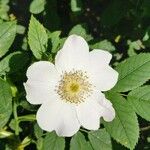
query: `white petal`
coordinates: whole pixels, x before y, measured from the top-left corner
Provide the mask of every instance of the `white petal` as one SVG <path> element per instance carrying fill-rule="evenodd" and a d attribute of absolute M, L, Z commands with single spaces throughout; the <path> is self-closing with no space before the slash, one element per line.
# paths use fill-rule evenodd
<path fill-rule="evenodd" d="M 45 81 L 48 82 L 50 81 L 50 83 L 52 78 L 56 79 L 54 78 L 58 77 L 56 76 L 57 72 L 55 68 L 54 64 L 53 64 L 48 61 L 38 61 L 40 62 L 36 62 L 31 65 L 28 69 L 27 72 L 27 76 L 29 80 L 32 79 L 30 80 L 45 82 Z"/>
<path fill-rule="evenodd" d="M 98 99 L 99 104 L 101 105 L 103 109 L 102 108 L 103 112 L 102 110 L 102 115 L 104 119 L 104 120 L 109 122 L 113 120 L 115 117 L 115 111 L 113 107 L 111 102 L 105 98 L 105 97 L 104 95 L 102 99 Z"/>
<path fill-rule="evenodd" d="M 59 75 L 54 67 L 54 65 L 49 62 L 44 61 L 40 61 L 40 62 L 35 63 L 30 66 L 27 71 L 27 75 L 28 79 L 26 83 L 24 84 L 26 92 L 26 97 L 28 101 L 32 104 L 39 104 L 43 103 L 47 101 L 49 101 L 55 97 L 55 87 L 57 82 L 58 84 L 59 76 Z"/>
<path fill-rule="evenodd" d="M 55 130 L 58 135 L 61 136 L 66 136 L 68 137 L 73 135 L 79 130 L 80 126 L 80 125 L 77 118 L 75 108 L 71 105 L 68 104 L 64 102 L 60 102 L 60 100 L 56 100 L 58 101 L 52 101 L 46 104 L 43 104 L 40 108 L 37 113 L 37 121 L 39 125 L 42 129 L 50 132 L 54 130 Z"/>
<path fill-rule="evenodd" d="M 115 111 L 113 107 L 111 102 L 109 100 L 105 99 L 103 103 L 103 108 L 104 106 L 105 110 L 103 114 L 103 116 L 104 120 L 109 122 L 113 120 L 115 117 Z"/>
<path fill-rule="evenodd" d="M 108 52 L 103 50 L 97 49 L 95 49 L 91 51 L 90 54 L 90 59 L 92 64 L 95 65 L 93 64 L 97 65 L 97 60 L 100 66 L 104 65 L 105 67 L 105 65 L 110 63 L 110 61 L 112 58 L 112 57 L 111 53 Z M 93 61 L 94 60 L 96 61 Z"/>
<path fill-rule="evenodd" d="M 87 67 L 89 60 L 89 48 L 87 43 L 82 37 L 75 35 L 70 35 L 65 42 L 63 47 L 57 54 L 55 60 L 55 64 L 57 69 L 61 71 L 69 71 L 73 69 L 78 70 L 85 69 L 83 68 Z"/>
<path fill-rule="evenodd" d="M 118 72 L 117 72 L 108 65 L 110 61 L 111 57 L 111 54 L 107 52 L 100 50 L 95 50 L 92 52 L 90 52 L 90 63 L 89 67 L 90 65 L 89 71 L 90 77 L 92 81 L 92 82 L 96 87 L 98 90 L 105 91 L 109 90 L 114 87 L 117 82 L 118 78 Z"/>
<path fill-rule="evenodd" d="M 48 85 L 45 81 L 45 83 L 32 81 L 29 82 L 28 80 L 25 84 L 24 82 L 24 86 L 26 91 L 26 98 L 29 103 L 34 104 L 41 104 L 51 100 L 55 99 L 56 95 L 55 91 L 55 87 L 52 83 L 52 85 Z"/>
<path fill-rule="evenodd" d="M 95 92 L 94 92 L 91 97 L 90 97 L 84 102 L 80 104 L 76 107 L 78 119 L 81 125 L 85 128 L 91 130 L 97 130 L 100 126 L 100 117 L 101 117 L 103 113 L 103 109 L 96 99 L 100 99 L 102 98 L 103 100 L 103 95 L 99 94 L 101 93 Z"/>

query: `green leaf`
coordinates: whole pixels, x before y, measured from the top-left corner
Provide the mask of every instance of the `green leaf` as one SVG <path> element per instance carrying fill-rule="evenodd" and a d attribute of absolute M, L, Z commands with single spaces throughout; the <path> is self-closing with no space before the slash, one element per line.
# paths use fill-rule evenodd
<path fill-rule="evenodd" d="M 150 38 L 150 28 L 149 26 L 146 30 L 145 34 L 142 40 L 144 42 L 149 40 Z"/>
<path fill-rule="evenodd" d="M 25 29 L 27 29 L 22 25 L 17 25 L 16 33 L 17 32 L 19 34 L 24 34 L 25 33 Z"/>
<path fill-rule="evenodd" d="M 16 129 L 16 123 L 15 119 L 12 119 L 9 124 L 9 127 L 13 130 L 15 131 Z M 19 125 L 18 130 L 20 132 L 22 132 L 22 129 Z"/>
<path fill-rule="evenodd" d="M 32 141 L 31 137 L 27 136 L 26 136 L 19 145 L 18 148 L 18 149 L 22 149 L 21 150 L 25 148 L 26 146 L 30 145 L 31 141 Z"/>
<path fill-rule="evenodd" d="M 36 106 L 30 104 L 30 103 L 23 99 L 20 103 L 19 105 L 23 107 L 23 109 L 25 109 L 32 112 L 32 111 L 36 111 L 36 109 L 37 111 Z"/>
<path fill-rule="evenodd" d="M 12 100 L 11 89 L 8 83 L 2 79 L 0 77 L 0 128 L 3 128 L 8 121 L 12 112 Z"/>
<path fill-rule="evenodd" d="M 117 85 L 112 89 L 121 92 L 125 92 L 136 88 L 142 85 L 147 81 L 150 79 L 150 53 L 144 53 L 142 54 L 136 55 L 131 57 L 127 59 L 123 62 L 119 64 L 116 68 L 116 69 L 119 73 L 119 77 Z"/>
<path fill-rule="evenodd" d="M 71 0 L 71 10 L 74 12 L 81 12 L 82 10 L 82 1 L 80 0 Z"/>
<path fill-rule="evenodd" d="M 104 125 L 108 133 L 118 142 L 126 147 L 130 149 L 134 149 L 135 146 L 138 141 L 139 135 L 139 129 L 137 117 L 133 109 L 132 108 L 124 98 L 118 94 L 114 93 L 108 94 L 108 99 L 110 99 L 116 112 L 116 116 L 114 120 L 111 122 L 104 122 Z"/>
<path fill-rule="evenodd" d="M 112 150 L 112 145 L 110 136 L 106 131 L 105 129 L 100 129 L 96 131 L 93 131 L 89 132 L 88 136 L 91 144 L 94 149 L 95 150 Z"/>
<path fill-rule="evenodd" d="M 91 49 L 100 49 L 112 52 L 113 51 L 117 50 L 116 49 L 112 44 L 111 42 L 105 39 L 105 40 L 98 42 L 92 45 L 91 44 Z"/>
<path fill-rule="evenodd" d="M 34 125 L 34 133 L 37 139 L 41 137 L 43 135 L 43 131 L 39 126 L 37 123 Z"/>
<path fill-rule="evenodd" d="M 92 150 L 92 148 L 89 142 L 87 142 L 84 136 L 81 132 L 78 132 L 72 137 L 70 145 L 70 150 Z"/>
<path fill-rule="evenodd" d="M 29 55 L 28 57 L 27 53 L 23 53 L 18 51 L 19 52 L 15 52 L 10 54 L 0 61 L 0 76 L 3 75 L 5 75 L 7 73 L 13 73 L 24 67 L 25 67 L 25 66 L 29 60 Z M 21 61 L 21 63 L 17 63 L 19 62 Z"/>
<path fill-rule="evenodd" d="M 24 50 L 27 50 L 28 48 L 28 41 L 27 37 L 25 37 L 24 36 L 23 41 L 21 48 Z"/>
<path fill-rule="evenodd" d="M 44 137 L 43 146 L 42 150 L 64 150 L 65 146 L 65 142 L 64 138 L 60 137 L 59 137 L 54 133 L 56 132 L 52 132 L 48 134 L 47 134 L 45 138 Z"/>
<path fill-rule="evenodd" d="M 61 41 L 60 42 L 60 37 L 59 37 L 61 33 L 61 31 L 56 31 L 51 33 L 50 33 L 49 37 L 51 40 L 52 45 L 52 49 L 51 52 L 54 53 L 55 53 L 59 50 L 58 47 Z"/>
<path fill-rule="evenodd" d="M 6 22 L 0 23 L 0 57 L 1 57 L 7 53 L 15 38 L 16 32 L 16 22 L 14 21 L 10 21 L 12 22 Z"/>
<path fill-rule="evenodd" d="M 33 0 L 30 5 L 30 12 L 34 14 L 38 14 L 42 12 L 44 9 L 46 1 L 44 0 Z"/>
<path fill-rule="evenodd" d="M 9 4 L 8 6 L 9 0 L 0 0 L 0 18 L 4 20 L 9 20 L 8 12 L 9 10 Z"/>
<path fill-rule="evenodd" d="M 37 150 L 42 150 L 43 144 L 43 138 L 41 137 L 37 139 L 36 146 Z"/>
<path fill-rule="evenodd" d="M 79 36 L 85 37 L 86 35 L 86 30 L 84 25 L 80 24 L 79 24 L 75 26 L 70 30 L 69 35 L 74 34 L 81 35 Z"/>
<path fill-rule="evenodd" d="M 131 105 L 136 113 L 145 119 L 149 121 L 150 121 L 150 108 L 149 110 L 150 106 L 150 86 L 142 86 L 144 87 L 140 87 L 130 92 L 128 96 L 128 100 Z"/>
<path fill-rule="evenodd" d="M 135 50 L 138 50 L 145 49 L 145 47 L 142 42 L 141 40 L 137 40 L 132 42 L 129 40 L 127 42 L 128 46 L 129 44 L 128 55 L 131 56 L 136 55 L 137 54 Z"/>
<path fill-rule="evenodd" d="M 46 31 L 42 24 L 39 23 L 34 16 L 31 16 L 31 18 L 29 26 L 28 39 L 29 45 L 33 54 L 37 59 L 41 59 L 44 52 L 46 52 L 46 50 L 48 38 Z"/>
<path fill-rule="evenodd" d="M 87 40 L 88 41 L 92 39 L 91 35 L 88 35 L 86 29 L 87 31 L 87 28 L 85 24 L 78 24 L 76 25 L 70 30 L 69 35 L 75 34 L 81 36 Z"/>

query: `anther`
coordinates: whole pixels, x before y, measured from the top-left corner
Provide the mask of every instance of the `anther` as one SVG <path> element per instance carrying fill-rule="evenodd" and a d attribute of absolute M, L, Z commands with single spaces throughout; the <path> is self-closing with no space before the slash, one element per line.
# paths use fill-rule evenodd
<path fill-rule="evenodd" d="M 58 87 L 57 85 L 55 90 L 62 100 L 65 100 L 67 102 L 78 104 L 85 101 L 91 94 L 92 90 L 92 84 L 90 84 L 89 79 L 87 75 L 87 72 L 83 72 L 80 70 L 76 70 L 75 72 L 74 68 L 72 71 L 66 72 L 66 70 L 62 76 L 61 77 L 61 81 L 60 79 L 59 83 Z"/>

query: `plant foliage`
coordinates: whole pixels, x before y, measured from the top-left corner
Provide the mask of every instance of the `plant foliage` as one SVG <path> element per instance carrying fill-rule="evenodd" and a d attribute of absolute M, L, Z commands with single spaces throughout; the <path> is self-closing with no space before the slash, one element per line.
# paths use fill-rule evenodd
<path fill-rule="evenodd" d="M 150 16 L 150 0 L 128 0 L 124 1 L 116 0 L 107 1 L 101 0 L 86 1 L 80 0 L 61 1 L 59 0 L 32 0 L 28 1 L 6 0 L 0 0 L 0 150 L 50 150 L 118 150 L 133 149 L 137 150 L 150 149 L 150 88 L 149 84 L 150 78 L 150 28 L 149 24 Z M 111 122 L 105 122 L 102 118 L 101 123 L 101 128 L 96 131 L 89 131 L 82 128 L 72 137 L 58 137 L 55 132 L 46 132 L 41 129 L 36 122 L 36 112 L 40 106 L 34 106 L 28 103 L 25 97 L 25 91 L 23 84 L 26 80 L 26 70 L 31 64 L 40 60 L 44 60 L 54 62 L 56 53 L 61 49 L 66 38 L 73 33 L 84 37 L 90 46 L 90 50 L 95 49 L 102 49 L 110 52 L 114 57 L 109 64 L 119 72 L 119 78 L 118 82 L 113 89 L 105 93 L 110 101 L 111 101 L 116 112 L 116 118 Z"/>

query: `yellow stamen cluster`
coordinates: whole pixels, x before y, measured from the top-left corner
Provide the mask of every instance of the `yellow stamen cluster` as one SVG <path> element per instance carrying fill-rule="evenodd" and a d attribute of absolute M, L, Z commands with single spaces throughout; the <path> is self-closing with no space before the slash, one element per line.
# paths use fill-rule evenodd
<path fill-rule="evenodd" d="M 61 76 L 61 81 L 60 79 L 59 84 L 56 88 L 56 91 L 59 95 L 61 99 L 66 101 L 67 102 L 73 103 L 77 104 L 83 102 L 91 94 L 92 90 L 92 86 L 89 82 L 89 79 L 86 72 L 82 72 L 81 70 L 76 71 L 72 70 L 74 71 L 66 72 Z"/>

